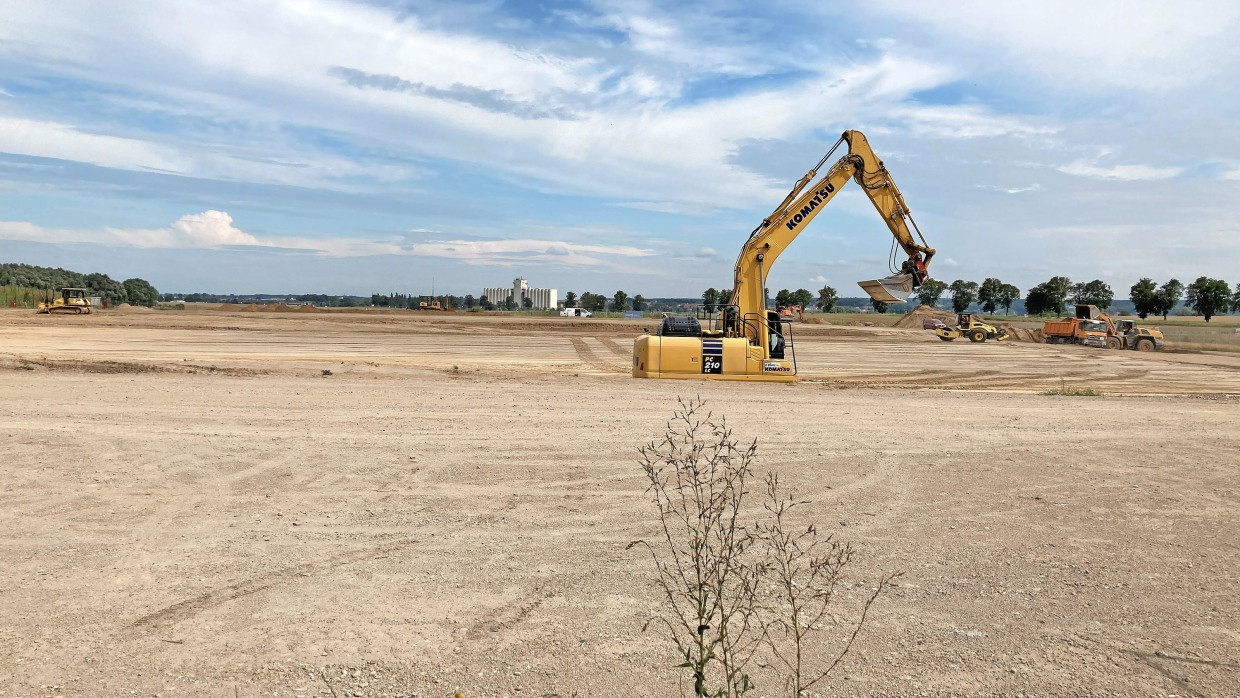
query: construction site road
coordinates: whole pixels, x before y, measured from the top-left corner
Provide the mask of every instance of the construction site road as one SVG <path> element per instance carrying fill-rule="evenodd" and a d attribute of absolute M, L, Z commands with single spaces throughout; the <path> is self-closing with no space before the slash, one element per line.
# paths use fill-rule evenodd
<path fill-rule="evenodd" d="M 660 436 L 680 397 L 701 396 L 741 440 L 758 439 L 759 471 L 773 470 L 804 501 L 804 519 L 856 547 L 855 562 L 807 659 L 819 665 L 839 651 L 880 575 L 903 572 L 873 607 L 855 646 L 819 691 L 823 695 L 1240 695 L 1240 362 L 1230 355 L 1120 352 L 1014 343 L 944 343 L 921 331 L 805 325 L 794 329 L 801 383 L 785 385 L 631 379 L 627 352 L 642 322 L 402 313 L 261 313 L 132 311 L 75 317 L 0 311 L 0 696 L 384 696 L 664 696 L 693 691 L 664 632 L 641 626 L 662 612 L 651 560 L 634 540 L 658 541 L 659 527 L 635 449 Z M 755 695 L 783 695 L 783 686 L 769 661 L 754 660 Z"/>

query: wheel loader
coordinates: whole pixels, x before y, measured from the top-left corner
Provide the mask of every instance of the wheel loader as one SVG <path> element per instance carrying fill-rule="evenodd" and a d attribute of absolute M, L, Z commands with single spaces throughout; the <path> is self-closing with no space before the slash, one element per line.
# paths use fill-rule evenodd
<path fill-rule="evenodd" d="M 962 337 L 967 337 L 971 342 L 980 343 L 988 340 L 1005 341 L 1011 337 L 1006 329 L 1002 329 L 982 322 L 970 313 L 958 313 L 956 327 L 947 327 L 935 329 L 935 334 L 943 341 L 950 341 Z"/>

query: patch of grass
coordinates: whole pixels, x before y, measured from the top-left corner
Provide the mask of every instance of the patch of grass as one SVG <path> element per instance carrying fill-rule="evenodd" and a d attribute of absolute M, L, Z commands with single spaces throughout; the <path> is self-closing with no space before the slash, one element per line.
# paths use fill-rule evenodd
<path fill-rule="evenodd" d="M 1054 395 L 1074 397 L 1093 397 L 1102 396 L 1102 393 L 1090 388 L 1062 388 L 1056 389 L 1048 390 L 1043 393 L 1045 395 Z"/>
<path fill-rule="evenodd" d="M 333 375 L 333 371 L 329 369 L 324 369 L 321 371 L 321 375 L 325 377 Z"/>
<path fill-rule="evenodd" d="M 19 370 L 31 371 L 35 370 L 35 366 L 27 362 L 24 362 L 15 367 Z"/>

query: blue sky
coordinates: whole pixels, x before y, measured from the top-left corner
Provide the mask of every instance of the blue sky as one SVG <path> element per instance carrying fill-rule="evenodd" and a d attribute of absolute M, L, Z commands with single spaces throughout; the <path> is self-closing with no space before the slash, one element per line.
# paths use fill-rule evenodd
<path fill-rule="evenodd" d="M 864 131 L 902 190 L 928 242 L 941 251 L 930 271 L 944 281 L 995 276 L 1025 289 L 1054 275 L 1107 280 L 1122 297 L 1138 278 L 1240 278 L 1240 4 L 1209 2 L 1038 2 L 877 0 L 859 5 L 791 2 L 415 2 L 404 0 L 117 0 L 6 0 L 0 7 L 0 259 L 147 278 L 162 291 L 384 293 L 474 293 L 523 275 L 536 287 L 684 297 L 729 284 L 735 256 L 747 235 L 847 128 Z M 861 295 L 854 282 L 886 274 L 890 234 L 858 189 L 848 186 L 779 260 L 769 277 L 772 289 L 833 285 L 844 295 Z"/>

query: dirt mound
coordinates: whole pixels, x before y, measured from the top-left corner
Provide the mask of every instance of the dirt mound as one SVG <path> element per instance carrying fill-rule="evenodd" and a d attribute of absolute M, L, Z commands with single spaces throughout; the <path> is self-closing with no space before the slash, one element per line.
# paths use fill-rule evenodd
<path fill-rule="evenodd" d="M 1016 327 L 1011 322 L 995 321 L 990 323 L 996 327 L 1007 331 L 1013 340 L 1027 342 L 1044 343 L 1044 336 L 1040 328 L 1033 329 Z"/>
<path fill-rule="evenodd" d="M 895 323 L 894 327 L 906 329 L 915 329 L 919 330 L 923 329 L 922 323 L 923 319 L 930 318 L 935 318 L 940 320 L 947 324 L 952 325 L 955 323 L 955 316 L 951 313 L 934 309 L 928 306 L 920 305 L 907 313 L 899 320 Z"/>

